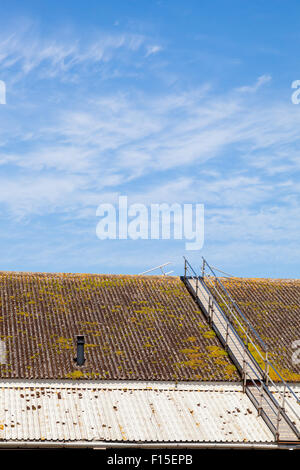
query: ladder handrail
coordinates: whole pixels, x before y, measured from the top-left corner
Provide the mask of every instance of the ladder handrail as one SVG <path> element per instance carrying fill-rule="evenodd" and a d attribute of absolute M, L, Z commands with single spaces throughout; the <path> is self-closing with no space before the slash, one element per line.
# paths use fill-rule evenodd
<path fill-rule="evenodd" d="M 217 307 L 218 310 L 225 322 L 228 326 L 242 347 L 243 345 L 244 347 L 244 343 L 238 334 L 235 329 L 232 325 L 227 317 L 219 306 L 214 297 L 212 296 L 211 296 L 213 301 Z M 204 284 L 203 286 L 209 296 L 210 294 L 210 293 L 206 286 Z"/>
<path fill-rule="evenodd" d="M 204 266 L 207 265 L 210 270 L 213 274 L 217 281 L 226 293 L 234 306 L 250 328 L 253 333 L 255 334 L 256 338 L 261 340 L 260 341 L 264 344 L 265 344 L 256 331 L 251 325 L 249 321 L 247 320 L 236 303 L 232 298 L 230 294 L 221 281 L 214 272 L 206 260 L 202 257 L 204 265 Z M 278 377 L 282 383 L 282 384 L 286 386 L 290 392 L 297 401 L 297 403 L 300 403 L 300 400 L 294 392 L 285 381 L 283 378 L 274 366 L 269 360 L 266 360 L 267 363 L 272 369 Z M 268 375 L 268 380 L 271 381 L 275 388 L 277 389 L 277 388 L 274 382 L 271 378 L 269 374 Z M 251 343 L 255 348 L 257 352 L 259 352 L 255 346 L 255 345 L 252 340 Z M 266 346 L 266 350 L 270 349 L 265 345 Z M 298 419 L 300 419 L 300 416 L 297 415 Z M 278 393 L 280 393 L 279 391 L 278 389 Z M 262 358 L 261 354 L 260 355 Z"/>
<path fill-rule="evenodd" d="M 206 292 L 208 297 L 210 297 L 212 301 L 216 308 L 214 311 L 216 316 L 216 311 L 220 312 L 219 313 L 219 322 L 220 320 L 220 316 L 224 320 L 226 325 L 228 325 L 228 328 L 233 335 L 233 338 L 231 335 L 231 341 L 233 341 L 234 345 L 237 346 L 237 344 L 245 351 L 246 349 L 248 353 L 248 349 L 242 339 L 237 332 L 234 326 L 232 325 L 227 316 L 220 307 L 218 303 L 212 294 L 209 290 L 205 283 L 202 283 L 202 286 Z M 251 354 L 252 360 L 257 368 L 261 373 L 262 377 L 264 373 L 260 366 Z M 187 266 L 191 269 L 192 273 L 195 274 L 195 272 L 188 261 L 186 259 L 187 265 L 186 263 L 185 274 L 188 269 Z M 195 280 L 200 282 L 200 276 L 190 276 Z"/>
<path fill-rule="evenodd" d="M 244 315 L 237 304 L 232 298 L 230 294 L 213 270 L 206 260 L 202 257 L 203 261 L 208 267 L 216 280 L 222 289 L 226 294 L 229 298 L 232 304 L 236 309 L 246 323 L 249 327 L 260 343 L 264 350 L 264 351 L 268 351 L 268 347 L 262 339 L 259 334 L 252 326 L 249 321 Z"/>
<path fill-rule="evenodd" d="M 245 362 L 253 371 L 260 382 L 261 382 L 263 376 L 266 380 L 267 385 L 270 381 L 282 400 L 290 409 L 299 421 L 300 417 L 291 404 L 285 399 L 286 391 L 287 389 L 295 400 L 296 398 L 296 403 L 300 405 L 300 400 L 294 392 L 285 381 L 267 357 L 268 348 L 250 323 L 245 317 L 236 303 L 232 298 L 228 291 L 216 275 L 205 259 L 203 258 L 202 276 L 197 275 L 191 265 L 185 257 L 183 257 L 185 261 L 185 280 L 189 269 L 193 275 L 192 278 L 196 278 L 196 282 L 203 280 L 201 283 L 208 295 L 211 295 L 212 300 L 228 327 L 245 350 L 250 354 L 253 361 L 262 372 L 262 377 L 258 376 L 257 372 L 255 372 L 249 361 L 249 356 Z M 266 355 L 265 359 L 257 348 L 255 344 L 245 328 L 240 322 L 232 308 L 228 304 L 223 297 L 218 291 L 214 285 L 211 285 L 224 302 L 230 313 L 240 326 L 247 339 L 247 344 L 250 343 L 255 349 L 265 364 L 265 371 L 264 373 L 254 357 L 236 330 L 231 323 L 228 317 L 219 306 L 217 301 L 212 293 L 205 284 L 204 278 L 206 265 L 208 266 L 218 284 L 222 287 L 223 293 L 227 294 L 232 305 L 242 317 L 255 336 L 264 346 L 264 351 Z M 270 376 L 269 367 L 271 367 L 284 387 L 284 392 L 281 391 L 276 385 Z M 273 398 L 275 406 L 277 406 L 278 416 L 282 413 L 282 409 L 277 400 L 274 396 Z M 253 383 L 253 380 L 247 372 L 245 367 L 243 374 L 249 376 Z M 300 434 L 296 426 L 292 424 L 296 431 L 299 438 Z M 268 387 L 264 384 L 263 388 L 268 391 L 269 391 Z"/>
<path fill-rule="evenodd" d="M 228 326 L 235 337 L 238 341 L 242 348 L 246 348 L 246 346 L 242 339 L 239 335 L 234 327 L 231 323 L 227 316 L 220 307 L 218 303 L 214 297 L 209 290 L 207 286 L 203 283 L 202 285 L 205 290 L 207 294 L 211 296 L 214 303 L 225 322 Z M 259 369 L 263 376 L 263 371 L 260 366 L 255 359 L 256 358 L 253 358 L 253 362 L 255 362 L 257 369 Z"/>
<path fill-rule="evenodd" d="M 280 405 L 277 399 L 257 374 L 256 372 L 248 362 L 248 365 L 256 376 L 258 378 L 256 379 L 260 381 L 260 384 L 265 391 L 270 395 L 271 392 L 271 394 L 273 402 L 273 405 L 268 404 L 273 411 L 274 412 L 279 410 L 282 415 L 282 411 L 284 411 Z M 294 423 L 290 423 L 298 437 L 299 439 L 300 437 L 300 433 L 298 429 Z M 285 403 L 297 417 L 299 417 L 298 416 L 294 409 L 288 401 L 285 401 Z M 246 374 L 255 386 L 258 389 L 257 385 L 253 379 L 247 371 L 246 370 Z M 282 399 L 281 394 L 279 390 L 276 386 L 273 381 L 272 381 L 276 390 Z M 273 406 L 274 404 L 276 407 L 276 411 Z M 283 399 L 286 396 L 284 395 Z M 267 401 L 266 399 L 265 397 L 265 401 Z"/>
<path fill-rule="evenodd" d="M 248 364 L 252 371 L 256 376 L 260 383 L 260 385 L 265 391 L 269 391 L 268 390 L 261 378 L 260 378 L 250 364 Z M 271 406 L 269 403 L 271 409 L 276 413 L 280 407 L 280 406 L 277 400 L 276 400 L 274 396 L 273 399 L 274 401 Z M 255 386 L 257 388 L 258 388 L 257 385 L 249 373 L 249 372 L 246 371 L 246 374 Z M 275 405 L 275 409 L 274 407 L 273 405 Z"/>
<path fill-rule="evenodd" d="M 241 328 L 243 332 L 244 333 L 245 333 L 247 340 L 247 342 L 250 342 L 252 346 L 253 346 L 263 362 L 266 363 L 266 358 L 264 357 L 263 356 L 259 350 L 253 342 L 250 337 L 247 330 L 244 329 L 244 327 L 228 305 L 226 301 L 222 295 L 218 293 L 218 290 L 217 293 L 225 303 L 226 307 L 230 310 L 231 315 L 233 316 L 235 320 Z M 216 290 L 215 286 L 210 286 L 215 290 Z"/>
<path fill-rule="evenodd" d="M 184 261 L 185 259 L 185 264 L 187 264 L 193 273 L 195 277 L 198 277 L 197 273 L 195 272 L 191 265 L 185 257 L 183 255 Z"/>

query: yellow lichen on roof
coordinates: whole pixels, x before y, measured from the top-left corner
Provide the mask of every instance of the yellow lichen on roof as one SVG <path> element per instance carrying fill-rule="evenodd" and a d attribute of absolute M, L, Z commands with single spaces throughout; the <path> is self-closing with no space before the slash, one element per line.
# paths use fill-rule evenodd
<path fill-rule="evenodd" d="M 219 342 L 179 277 L 155 276 L 142 276 L 28 273 L 2 273 L 0 275 L 0 312 L 3 320 L 0 324 L 0 336 L 6 342 L 10 365 L 0 366 L 2 377 L 31 378 L 81 378 L 153 380 L 225 380 L 239 380 L 239 376 L 226 354 L 221 361 L 219 354 L 213 354 L 210 348 L 219 346 Z M 78 333 L 85 336 L 86 363 L 79 369 L 74 361 L 76 350 L 75 340 Z M 184 349 L 193 349 L 194 353 L 184 353 Z"/>

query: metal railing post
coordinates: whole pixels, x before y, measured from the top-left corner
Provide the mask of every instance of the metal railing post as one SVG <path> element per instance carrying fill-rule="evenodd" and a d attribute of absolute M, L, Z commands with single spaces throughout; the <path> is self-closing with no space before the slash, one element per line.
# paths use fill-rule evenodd
<path fill-rule="evenodd" d="M 225 345 L 226 350 L 228 350 L 228 344 L 229 328 L 229 323 L 227 322 L 226 332 L 226 336 Z"/>
<path fill-rule="evenodd" d="M 246 344 L 248 350 L 249 348 L 249 323 L 247 323 L 246 336 Z"/>
<path fill-rule="evenodd" d="M 184 279 L 186 280 L 187 266 L 187 261 L 185 258 L 184 269 Z"/>
<path fill-rule="evenodd" d="M 281 411 L 279 405 L 278 408 L 277 418 L 276 429 L 276 439 L 279 440 L 280 433 L 279 432 L 279 427 L 281 419 Z"/>
<path fill-rule="evenodd" d="M 246 386 L 246 356 L 245 358 L 246 352 L 246 348 L 244 344 L 243 353 L 243 391 L 245 394 Z"/>
<path fill-rule="evenodd" d="M 202 270 L 202 278 L 204 278 L 205 274 L 205 263 L 206 263 L 204 258 L 203 257 Z"/>
<path fill-rule="evenodd" d="M 246 375 L 246 362 L 244 359 L 243 364 L 243 390 L 244 394 L 246 390 L 246 384 L 247 380 Z"/>
<path fill-rule="evenodd" d="M 209 296 L 208 309 L 209 318 L 209 322 L 210 326 L 212 324 L 213 310 L 212 300 L 211 296 Z"/>
<path fill-rule="evenodd" d="M 285 411 L 285 402 L 286 388 L 286 384 L 285 382 L 283 393 L 282 404 L 281 408 L 282 406 L 283 411 Z"/>
<path fill-rule="evenodd" d="M 268 387 L 269 377 L 269 368 L 268 355 L 268 351 L 269 350 L 265 351 L 265 369 L 264 374 L 265 372 L 265 378 L 266 384 Z"/>
<path fill-rule="evenodd" d="M 264 382 L 260 381 L 261 386 L 260 389 L 260 399 L 258 411 L 258 414 L 260 417 L 262 409 L 263 393 L 263 383 Z"/>

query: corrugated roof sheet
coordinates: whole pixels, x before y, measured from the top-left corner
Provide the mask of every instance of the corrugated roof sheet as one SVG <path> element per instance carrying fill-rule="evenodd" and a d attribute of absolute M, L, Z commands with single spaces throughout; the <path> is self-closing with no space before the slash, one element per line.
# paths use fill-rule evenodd
<path fill-rule="evenodd" d="M 78 383 L 1 381 L 0 386 L 0 441 L 15 442 L 27 441 L 54 442 L 79 442 L 83 441 L 98 442 L 193 442 L 216 443 L 269 443 L 274 442 L 273 436 L 253 406 L 240 385 L 230 384 L 190 384 L 146 383 L 123 382 L 117 383 L 84 382 Z"/>
<path fill-rule="evenodd" d="M 283 378 L 287 381 L 292 382 L 300 381 L 300 364 L 298 359 L 299 353 L 299 349 L 300 313 L 300 280 L 275 279 L 220 278 L 222 282 L 240 308 L 242 312 L 259 334 L 263 340 L 269 347 L 269 358 Z M 209 287 L 212 282 L 210 278 L 206 278 L 206 282 Z M 292 358 L 297 354 L 296 361 Z M 222 307 L 222 299 L 219 302 Z M 274 374 L 274 380 L 278 380 Z"/>
<path fill-rule="evenodd" d="M 0 377 L 33 379 L 50 378 L 70 378 L 132 380 L 222 380 L 237 381 L 239 377 L 235 368 L 205 320 L 203 315 L 179 278 L 163 276 L 132 276 L 72 274 L 6 273 L 0 274 L 0 338 L 6 343 L 7 363 L 0 366 Z M 77 367 L 73 359 L 76 354 L 74 343 L 77 333 L 85 336 L 86 361 L 83 367 Z"/>

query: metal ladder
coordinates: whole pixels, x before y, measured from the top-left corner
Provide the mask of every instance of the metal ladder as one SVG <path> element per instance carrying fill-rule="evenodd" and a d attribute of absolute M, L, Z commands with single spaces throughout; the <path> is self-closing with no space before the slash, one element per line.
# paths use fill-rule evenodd
<path fill-rule="evenodd" d="M 252 402 L 272 432 L 278 442 L 290 443 L 300 442 L 300 414 L 299 399 L 268 359 L 268 348 L 258 334 L 245 317 L 220 280 L 204 258 L 201 275 L 197 275 L 188 261 L 184 257 L 184 275 L 182 279 L 185 284 L 204 314 L 206 318 L 241 375 L 243 383 L 243 390 Z M 270 369 L 277 380 L 277 385 L 273 380 L 270 375 Z M 279 398 L 275 398 L 270 387 L 275 391 Z M 294 408 L 299 407 L 299 411 Z"/>

